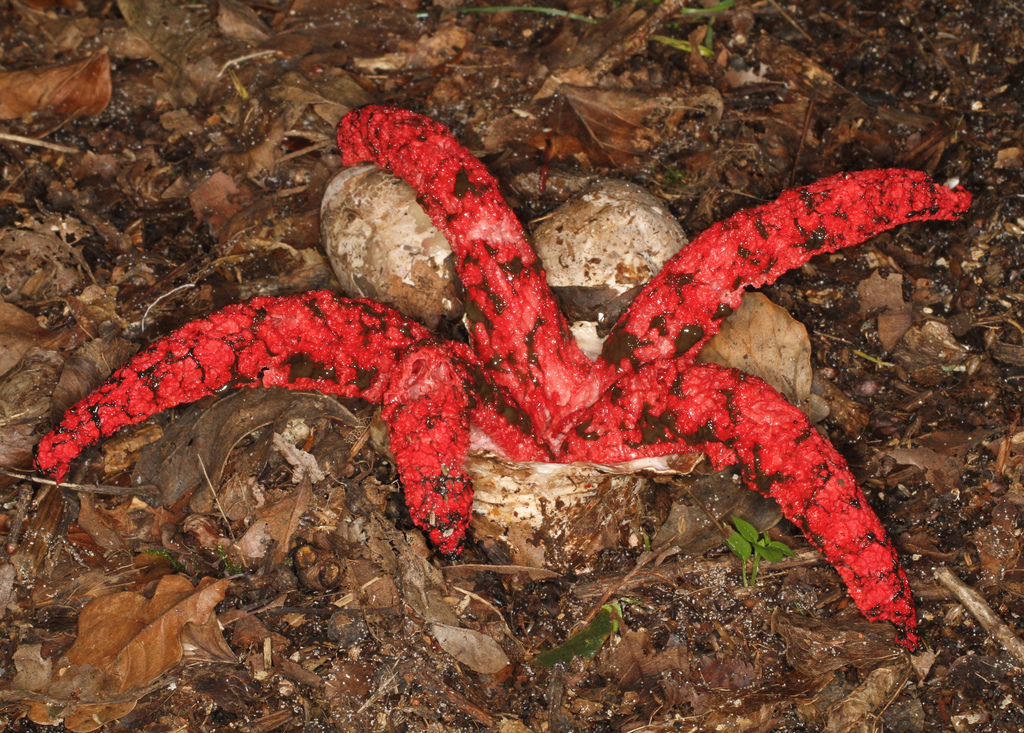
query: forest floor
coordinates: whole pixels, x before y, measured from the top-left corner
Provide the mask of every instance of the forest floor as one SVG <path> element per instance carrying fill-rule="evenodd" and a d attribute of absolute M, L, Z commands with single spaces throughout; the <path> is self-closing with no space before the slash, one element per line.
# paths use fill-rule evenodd
<path fill-rule="evenodd" d="M 579 0 L 496 12 L 447 0 L 282 0 L 175 3 L 168 0 L 9 0 L 0 7 L 0 460 L 0 528 L 10 558 L 0 566 L 0 729 L 89 731 L 894 731 L 1024 731 L 1024 424 L 1024 3 L 1013 0 L 738 1 L 711 8 Z M 194 318 L 243 299 L 339 287 L 320 245 L 320 203 L 327 183 L 340 166 L 333 131 L 342 114 L 371 102 L 407 107 L 444 123 L 487 165 L 527 228 L 597 178 L 627 178 L 657 195 L 692 238 L 715 221 L 837 172 L 896 166 L 916 169 L 971 191 L 974 205 L 962 219 L 903 226 L 850 250 L 818 257 L 762 291 L 805 327 L 820 427 L 845 457 L 893 541 L 910 579 L 925 644 L 912 654 L 894 644 L 891 625 L 864 621 L 834 569 L 784 520 L 767 532 L 796 556 L 761 566 L 756 583 L 746 587 L 739 561 L 702 512 L 747 514 L 761 529 L 775 522 L 771 506 L 750 505 L 704 464 L 682 477 L 655 479 L 630 539 L 551 571 L 513 564 L 478 531 L 457 559 L 439 557 L 411 523 L 372 405 L 309 394 L 247 391 L 204 399 L 121 431 L 76 462 L 71 480 L 81 491 L 21 478 L 42 435 L 136 350 Z M 669 517 L 693 516 L 706 538 L 689 544 L 684 521 L 669 545 L 647 546 Z M 565 662 L 547 668 L 537 658 L 582 631 Z M 295 445 L 318 460 L 324 477 L 293 469 Z M 274 438 L 305 425 L 288 452 Z"/>

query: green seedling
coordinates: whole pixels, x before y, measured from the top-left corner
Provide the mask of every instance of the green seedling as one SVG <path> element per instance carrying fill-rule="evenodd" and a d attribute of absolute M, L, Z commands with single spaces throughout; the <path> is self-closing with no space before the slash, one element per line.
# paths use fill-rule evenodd
<path fill-rule="evenodd" d="M 188 573 L 188 570 L 185 565 L 174 557 L 168 549 L 160 548 L 145 549 L 143 554 L 162 557 L 168 561 L 172 569 L 180 573 Z"/>
<path fill-rule="evenodd" d="M 536 666 L 551 667 L 560 662 L 570 662 L 575 656 L 588 660 L 595 656 L 609 637 L 618 631 L 622 617 L 621 602 L 613 602 L 604 605 L 592 620 L 582 629 L 560 645 L 537 656 L 531 661 Z M 635 602 L 623 598 L 623 602 Z"/>
<path fill-rule="evenodd" d="M 468 13 L 529 12 L 567 18 L 576 21 L 595 25 L 599 20 L 583 15 L 561 9 L 536 6 L 491 6 L 489 7 L 463 8 L 454 8 L 442 12 Z M 693 16 L 713 16 L 733 7 L 735 0 L 724 0 L 709 8 L 682 8 L 677 11 L 679 14 Z M 687 41 L 660 35 L 651 35 L 650 40 L 687 53 L 692 52 L 692 45 Z M 704 45 L 698 45 L 698 51 L 702 56 L 709 57 L 713 55 L 711 45 L 713 41 L 713 34 L 709 23 L 708 31 Z M 416 17 L 427 17 L 426 13 L 420 13 Z"/>
<path fill-rule="evenodd" d="M 785 557 L 794 557 L 795 553 L 784 543 L 769 539 L 766 533 L 758 533 L 757 529 L 750 523 L 736 516 L 731 516 L 732 522 L 736 529 L 726 540 L 727 545 L 741 560 L 741 565 L 744 587 L 753 586 L 756 582 L 759 564 L 762 559 L 768 562 L 779 562 Z M 752 566 L 749 580 L 747 573 L 747 561 L 752 558 Z"/>
<path fill-rule="evenodd" d="M 245 570 L 244 565 L 232 559 L 227 550 L 222 544 L 218 543 L 216 548 L 220 565 L 225 577 L 229 577 L 244 574 Z"/>

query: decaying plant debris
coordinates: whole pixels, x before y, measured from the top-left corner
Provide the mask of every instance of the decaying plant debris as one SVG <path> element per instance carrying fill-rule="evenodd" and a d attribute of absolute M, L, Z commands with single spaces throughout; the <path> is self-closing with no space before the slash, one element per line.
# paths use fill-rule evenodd
<path fill-rule="evenodd" d="M 925 651 L 909 657 L 892 647 L 890 629 L 863 625 L 832 572 L 785 523 L 769 531 L 797 550 L 797 558 L 764 566 L 750 590 L 705 508 L 724 526 L 738 512 L 763 529 L 775 520 L 763 506 L 743 504 L 729 474 L 656 481 L 635 537 L 563 574 L 512 565 L 500 546 L 473 545 L 459 562 L 443 563 L 411 530 L 376 418 L 367 407 L 269 392 L 250 405 L 229 394 L 118 434 L 81 464 L 76 483 L 107 487 L 74 493 L 6 478 L 0 527 L 13 554 L 1 568 L 3 724 L 15 731 L 63 719 L 69 729 L 148 730 L 485 730 L 853 730 L 1015 730 L 1021 727 L 1020 662 L 1013 652 L 1022 632 L 1022 293 L 1024 218 L 1020 10 L 1010 3 L 984 9 L 954 3 L 781 5 L 746 1 L 714 14 L 684 14 L 678 1 L 638 7 L 598 3 L 557 6 L 599 22 L 526 12 L 454 13 L 439 7 L 302 2 L 285 5 L 54 2 L 32 0 L 0 10 L 0 154 L 5 178 L 0 193 L 0 463 L 22 469 L 51 421 L 139 348 L 195 317 L 248 298 L 331 287 L 331 271 L 318 247 L 320 196 L 337 167 L 332 125 L 349 109 L 378 101 L 415 109 L 449 124 L 496 175 L 523 220 L 542 215 L 596 179 L 619 176 L 643 185 L 668 204 L 691 238 L 718 219 L 835 172 L 897 165 L 958 182 L 976 195 L 971 212 L 957 225 L 912 225 L 846 253 L 816 259 L 766 292 L 807 326 L 813 375 L 799 396 L 850 463 L 904 559 L 920 612 Z M 546 669 L 530 660 L 587 629 L 601 643 L 593 657 Z M 951 576 L 984 599 L 990 615 Z"/>

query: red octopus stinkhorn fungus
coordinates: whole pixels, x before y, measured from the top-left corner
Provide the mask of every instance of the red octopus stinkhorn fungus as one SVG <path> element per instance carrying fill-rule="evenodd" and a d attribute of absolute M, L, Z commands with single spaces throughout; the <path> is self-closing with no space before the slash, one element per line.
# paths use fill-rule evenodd
<path fill-rule="evenodd" d="M 598 360 L 590 361 L 577 346 L 549 288 L 542 267 L 491 175 L 441 124 L 407 110 L 372 105 L 346 114 L 337 127 L 343 163 L 372 162 L 412 184 L 425 210 L 452 245 L 464 291 L 472 345 L 439 341 L 420 325 L 373 301 L 346 299 L 329 292 L 257 298 L 190 323 L 136 355 L 105 384 L 67 411 L 61 423 L 37 446 L 37 468 L 61 481 L 83 449 L 126 425 L 137 423 L 160 411 L 233 386 L 278 385 L 380 402 L 411 516 L 443 553 L 458 553 L 469 521 L 473 488 L 462 467 L 469 449 L 487 449 L 513 460 L 611 463 L 678 452 L 704 451 L 716 466 L 739 462 L 748 487 L 772 497 L 842 575 L 857 606 L 870 619 L 892 621 L 903 646 L 916 649 L 919 637 L 908 581 L 889 538 L 839 454 L 806 420 L 803 414 L 762 381 L 736 371 L 692 362 L 693 358 L 739 301 L 744 288 L 768 283 L 817 254 L 856 244 L 906 222 L 958 218 L 970 207 L 971 194 L 937 184 L 921 172 L 893 169 L 840 174 L 782 194 L 774 203 L 741 212 L 711 227 L 679 252 L 645 288 L 615 326 Z M 319 365 L 313 377 L 292 373 L 298 361 Z"/>

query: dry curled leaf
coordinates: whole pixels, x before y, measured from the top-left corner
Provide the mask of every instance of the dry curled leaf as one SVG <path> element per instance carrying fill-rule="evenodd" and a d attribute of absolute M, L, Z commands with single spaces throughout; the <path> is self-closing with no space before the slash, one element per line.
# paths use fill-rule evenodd
<path fill-rule="evenodd" d="M 205 627 L 199 635 L 213 647 L 226 648 L 226 642 L 209 641 L 220 634 L 212 609 L 224 599 L 228 581 L 203 578 L 195 588 L 185 576 L 165 575 L 158 583 L 151 598 L 129 591 L 109 594 L 91 601 L 79 615 L 78 636 L 66 655 L 51 665 L 54 669 L 48 685 L 40 689 L 38 669 L 47 665 L 45 661 L 34 662 L 36 672 L 22 679 L 33 689 L 24 688 L 29 718 L 42 725 L 63 724 L 69 730 L 81 733 L 93 730 L 130 712 L 151 684 L 181 661 L 183 652 L 182 633 L 188 627 Z M 46 704 L 35 698 L 45 694 Z M 192 628 L 190 639 L 197 636 L 196 628 Z"/>
<path fill-rule="evenodd" d="M 90 665 L 110 675 L 111 691 L 120 693 L 130 688 L 145 686 L 180 661 L 182 650 L 179 636 L 186 623 L 204 624 L 217 604 L 223 599 L 229 581 L 204 578 L 195 589 L 187 577 L 179 575 L 169 575 L 161 578 L 151 599 L 134 592 L 116 593 L 101 597 L 89 603 L 80 613 L 77 639 L 66 655 L 72 665 Z"/>
<path fill-rule="evenodd" d="M 0 119 L 14 119 L 42 112 L 51 112 L 64 116 L 86 116 L 98 114 L 105 109 L 110 100 L 112 89 L 110 70 L 110 60 L 106 48 L 102 48 L 86 59 L 67 64 L 0 73 Z"/>
<path fill-rule="evenodd" d="M 765 380 L 796 406 L 809 413 L 813 372 L 810 363 L 810 341 L 805 327 L 786 311 L 757 292 L 744 295 L 741 307 L 724 322 L 720 332 L 706 345 L 698 357 L 698 361 L 736 368 Z"/>
<path fill-rule="evenodd" d="M 25 465 L 29 460 L 33 448 L 38 439 L 37 431 L 41 423 L 48 418 L 51 400 L 46 396 L 54 390 L 63 361 L 58 352 L 34 346 L 25 353 L 23 358 L 0 379 L 0 464 L 7 466 Z"/>
<path fill-rule="evenodd" d="M 453 23 L 442 23 L 435 33 L 426 35 L 414 41 L 400 44 L 401 51 L 371 58 L 355 58 L 354 63 L 358 69 L 366 71 L 376 71 L 424 69 L 438 66 L 452 59 L 472 38 L 471 34 L 460 26 Z"/>
<path fill-rule="evenodd" d="M 877 312 L 877 325 L 879 338 L 885 351 L 890 352 L 911 325 L 911 307 L 904 301 L 902 291 L 903 277 L 896 273 L 891 273 L 884 277 L 877 271 L 857 285 L 857 290 L 862 313 Z"/>
<path fill-rule="evenodd" d="M 4 294 L 4 300 L 9 303 L 20 303 L 61 298 L 81 284 L 78 260 L 73 244 L 89 233 L 88 228 L 72 217 L 42 215 L 24 219 L 17 228 L 9 227 L 0 232 L 0 288 Z"/>
<path fill-rule="evenodd" d="M 157 495 L 148 497 L 151 504 L 167 507 L 197 485 L 220 486 L 222 472 L 229 454 L 238 441 L 261 426 L 284 425 L 289 419 L 325 417 L 349 426 L 356 426 L 359 422 L 334 399 L 324 395 L 298 394 L 279 389 L 244 390 L 228 395 L 210 407 L 196 406 L 189 409 L 171 426 L 166 429 L 161 440 L 145 449 L 136 464 L 133 476 L 133 485 L 151 485 L 157 487 Z"/>
<path fill-rule="evenodd" d="M 46 341 L 49 334 L 45 329 L 40 328 L 34 317 L 29 313 L 9 303 L 0 302 L 0 378 L 12 368 L 19 363 L 31 347 Z"/>
<path fill-rule="evenodd" d="M 270 547 L 274 546 L 274 564 L 280 564 L 287 555 L 300 518 L 308 508 L 312 499 L 311 484 L 308 476 L 303 478 L 293 493 L 280 501 L 264 506 L 257 514 L 245 534 L 237 541 L 233 547 L 246 563 L 250 564 L 264 557 Z"/>
<path fill-rule="evenodd" d="M 958 343 L 947 324 L 931 319 L 921 326 L 908 329 L 893 352 L 893 360 L 908 372 L 911 380 L 918 385 L 926 387 L 938 385 L 951 374 L 962 368 L 970 355 L 968 351 Z"/>
<path fill-rule="evenodd" d="M 508 657 L 494 639 L 478 631 L 436 623 L 430 625 L 433 635 L 443 649 L 458 661 L 476 672 L 483 674 L 495 674 L 505 668 L 510 663 Z"/>
<path fill-rule="evenodd" d="M 869 733 L 877 729 L 878 716 L 899 692 L 909 678 L 910 664 L 906 658 L 897 657 L 890 664 L 873 669 L 855 690 L 842 700 L 831 707 L 828 712 L 828 720 L 825 729 L 825 733 Z"/>
<path fill-rule="evenodd" d="M 712 87 L 700 88 L 684 99 L 668 96 L 658 97 L 620 89 L 603 89 L 562 84 L 558 88 L 551 156 L 556 159 L 567 158 L 582 149 L 592 161 L 611 164 L 627 169 L 636 167 L 640 157 L 673 142 L 677 136 L 684 120 L 695 117 L 716 121 L 722 115 L 723 103 L 721 94 Z"/>
<path fill-rule="evenodd" d="M 894 650 L 888 630 L 883 625 L 854 621 L 820 620 L 776 610 L 771 619 L 772 632 L 781 635 L 786 644 L 786 658 L 792 667 L 810 676 L 822 676 L 851 664 L 862 672 L 872 669 L 901 656 L 903 652 Z"/>

